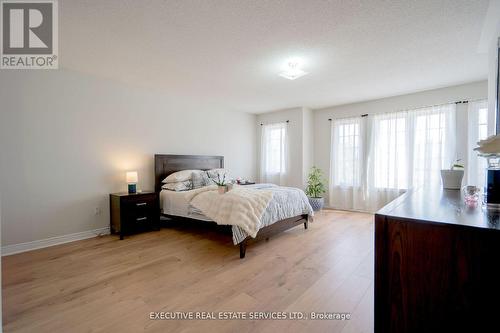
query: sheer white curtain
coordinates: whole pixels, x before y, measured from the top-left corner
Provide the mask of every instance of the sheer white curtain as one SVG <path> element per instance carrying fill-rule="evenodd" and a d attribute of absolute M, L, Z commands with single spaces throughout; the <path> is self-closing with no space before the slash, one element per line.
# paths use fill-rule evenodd
<path fill-rule="evenodd" d="M 487 165 L 486 158 L 478 157 L 477 152 L 472 150 L 477 147 L 477 142 L 488 137 L 488 104 L 487 100 L 481 100 L 479 101 L 472 101 L 468 103 L 468 151 L 469 153 L 467 167 L 467 184 L 471 185 L 475 185 L 483 188 L 485 184 L 485 169 Z"/>
<path fill-rule="evenodd" d="M 331 140 L 332 144 L 330 172 L 329 201 L 330 206 L 334 208 L 360 210 L 364 210 L 363 176 L 365 172 L 364 163 L 365 150 L 367 133 L 365 124 L 366 122 L 363 117 L 353 117 L 355 118 L 336 119 L 332 120 L 331 129 Z"/>
<path fill-rule="evenodd" d="M 280 185 L 287 185 L 287 172 L 289 155 L 288 150 L 288 137 L 287 122 L 281 123 L 267 124 L 260 126 L 262 127 L 261 138 L 261 166 L 260 170 L 261 182 L 268 183 L 272 183 Z"/>
<path fill-rule="evenodd" d="M 411 158 L 413 150 L 411 144 L 411 135 L 408 112 L 396 112 L 394 113 L 386 113 L 369 116 L 370 136 L 370 146 L 368 155 L 365 206 L 365 210 L 370 211 L 375 211 L 386 203 L 391 201 L 401 194 L 407 189 L 412 177 Z"/>
<path fill-rule="evenodd" d="M 368 164 L 366 195 L 368 211 L 375 211 L 394 199 L 411 187 L 440 183 L 440 169 L 449 168 L 455 158 L 456 153 L 455 140 L 455 116 L 456 108 L 454 103 L 420 109 L 375 115 L 370 118 L 371 134 Z"/>
<path fill-rule="evenodd" d="M 411 185 L 416 186 L 420 186 L 426 184 L 440 184 L 440 169 L 449 169 L 456 158 L 456 149 L 455 145 L 456 139 L 456 121 L 455 119 L 456 107 L 455 103 L 419 109 L 408 113 L 413 123 L 412 127 L 414 132 L 412 136 L 414 140 L 413 145 L 413 172 Z"/>
<path fill-rule="evenodd" d="M 455 158 L 455 103 L 414 110 L 380 114 L 365 117 L 336 120 L 332 121 L 332 142 L 330 192 L 330 206 L 336 208 L 369 211 L 374 212 L 401 194 L 409 188 L 426 184 L 440 184 L 440 170 L 449 167 Z M 357 144 L 351 145 L 352 139 L 346 139 L 346 124 L 356 124 L 360 130 L 355 136 Z"/>

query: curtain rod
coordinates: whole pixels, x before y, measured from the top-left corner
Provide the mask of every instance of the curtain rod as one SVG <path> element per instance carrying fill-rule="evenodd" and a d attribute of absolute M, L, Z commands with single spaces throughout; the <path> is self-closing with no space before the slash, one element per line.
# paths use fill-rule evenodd
<path fill-rule="evenodd" d="M 363 114 L 359 117 L 366 117 L 369 115 L 367 114 Z M 329 118 L 328 121 L 332 121 L 332 118 Z M 352 118 L 350 117 L 345 117 L 348 118 Z M 336 118 L 339 119 L 343 119 L 341 118 Z"/>
<path fill-rule="evenodd" d="M 288 123 L 291 121 L 287 120 L 284 122 Z M 260 123 L 261 126 L 265 125 L 263 124 L 265 123 Z M 267 123 L 270 124 L 276 124 L 274 123 Z M 280 122 L 275 122 L 278 123 Z"/>
<path fill-rule="evenodd" d="M 486 99 L 476 99 L 472 100 L 466 100 L 451 102 L 447 103 L 437 104 L 419 107 L 417 108 L 402 109 L 395 111 L 390 111 L 378 113 L 380 114 L 398 112 L 403 112 L 407 111 L 423 109 L 425 108 L 441 106 L 449 104 L 457 104 L 455 105 L 462 104 L 467 104 L 470 102 L 481 101 Z M 336 119 L 340 119 L 358 117 L 356 116 L 348 116 L 350 117 L 334 118 Z M 364 117 L 368 116 L 368 114 L 364 114 L 360 117 Z M 328 117 L 328 121 L 332 121 L 333 119 Z"/>

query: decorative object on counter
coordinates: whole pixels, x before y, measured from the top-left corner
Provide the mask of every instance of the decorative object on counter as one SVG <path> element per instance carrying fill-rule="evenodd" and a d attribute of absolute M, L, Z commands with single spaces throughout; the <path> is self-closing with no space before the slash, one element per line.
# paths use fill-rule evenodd
<path fill-rule="evenodd" d="M 487 209 L 500 209 L 500 135 L 494 135 L 478 142 L 478 147 L 474 149 L 480 154 L 478 155 L 487 159 L 486 180 L 484 191 L 484 202 Z"/>
<path fill-rule="evenodd" d="M 480 194 L 481 190 L 479 187 L 471 185 L 467 185 L 462 188 L 462 191 L 465 205 L 470 208 L 476 208 L 478 205 L 480 201 Z"/>
<path fill-rule="evenodd" d="M 219 174 L 218 172 L 216 177 L 213 177 L 209 175 L 210 179 L 218 186 L 218 190 L 219 194 L 223 194 L 227 192 L 228 191 L 228 187 L 226 181 L 226 176 L 225 172 L 222 178 L 221 177 L 220 172 Z"/>
<path fill-rule="evenodd" d="M 457 159 L 452 165 L 449 170 L 441 170 L 441 177 L 442 181 L 443 189 L 452 189 L 457 190 L 461 189 L 462 180 L 464 175 L 464 166 L 459 163 L 461 159 Z"/>
<path fill-rule="evenodd" d="M 128 171 L 130 172 L 126 172 L 126 181 L 128 185 L 128 192 L 129 194 L 133 194 L 137 192 L 138 175 L 137 171 Z"/>
<path fill-rule="evenodd" d="M 480 154 L 480 156 L 485 157 L 487 160 L 486 179 L 484 193 L 484 203 L 486 204 L 486 208 L 496 209 L 496 210 L 500 209 L 500 153 L 491 153 L 487 154 Z"/>
<path fill-rule="evenodd" d="M 312 207 L 314 211 L 319 211 L 323 208 L 324 204 L 324 199 L 322 196 L 326 191 L 324 183 L 324 180 L 321 169 L 317 168 L 318 167 L 313 166 L 309 174 L 308 179 L 308 184 L 305 191 L 306 195 L 308 196 L 309 202 Z"/>

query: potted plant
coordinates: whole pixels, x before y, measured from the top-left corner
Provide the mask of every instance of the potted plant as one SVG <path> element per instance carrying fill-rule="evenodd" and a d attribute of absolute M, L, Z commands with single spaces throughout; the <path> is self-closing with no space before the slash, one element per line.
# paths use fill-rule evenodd
<path fill-rule="evenodd" d="M 226 174 L 223 175 L 222 180 L 220 173 L 217 173 L 217 177 L 210 177 L 210 174 L 209 177 L 218 187 L 218 190 L 219 194 L 223 194 L 227 192 L 228 190 L 227 184 L 226 181 Z"/>
<path fill-rule="evenodd" d="M 324 204 L 324 199 L 321 195 L 326 192 L 322 172 L 319 168 L 313 166 L 309 174 L 308 179 L 307 186 L 305 192 L 314 211 L 319 211 L 323 208 Z"/>
<path fill-rule="evenodd" d="M 463 164 L 459 163 L 461 159 L 457 159 L 451 166 L 449 170 L 441 170 L 442 185 L 444 189 L 461 189 L 461 185 L 464 174 L 464 168 Z"/>

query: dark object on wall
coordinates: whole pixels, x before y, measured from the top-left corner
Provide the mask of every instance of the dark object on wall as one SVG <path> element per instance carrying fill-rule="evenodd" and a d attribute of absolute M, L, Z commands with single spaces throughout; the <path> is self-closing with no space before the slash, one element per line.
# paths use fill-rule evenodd
<path fill-rule="evenodd" d="M 156 154 L 154 163 L 155 165 L 155 192 L 161 192 L 162 180 L 172 173 L 183 170 L 206 170 L 224 167 L 224 156 L 183 155 L 168 155 Z M 256 241 L 262 239 L 267 239 L 271 236 L 301 224 L 303 224 L 306 230 L 308 227 L 308 214 L 297 216 L 280 221 L 260 229 L 255 239 L 248 237 L 239 244 L 240 258 L 245 258 L 247 243 L 251 241 Z M 175 220 L 175 216 L 167 216 Z"/>
<path fill-rule="evenodd" d="M 500 322 L 498 318 L 498 301 L 500 297 L 500 266 L 498 262 L 500 250 L 500 211 L 491 212 L 480 208 L 466 209 L 459 190 L 443 190 L 437 188 L 411 190 L 381 209 L 375 216 L 375 333 L 432 332 L 500 332 Z"/>

